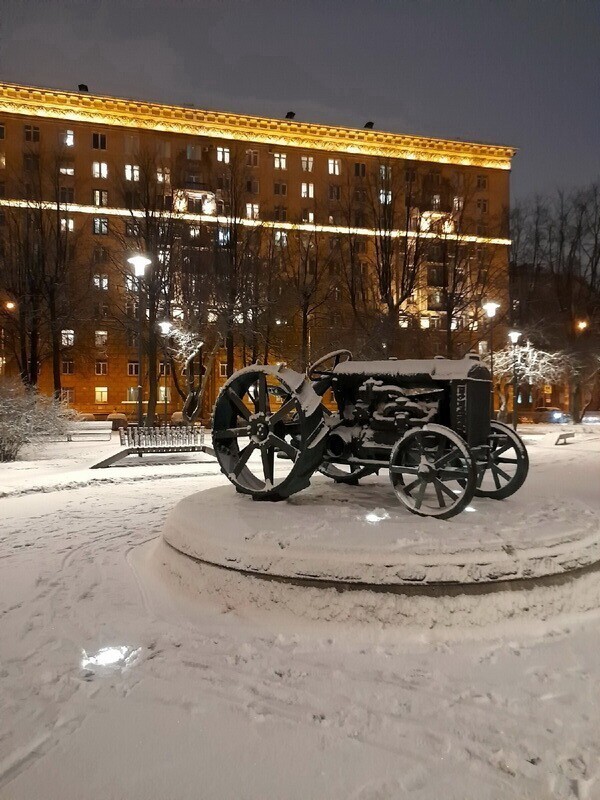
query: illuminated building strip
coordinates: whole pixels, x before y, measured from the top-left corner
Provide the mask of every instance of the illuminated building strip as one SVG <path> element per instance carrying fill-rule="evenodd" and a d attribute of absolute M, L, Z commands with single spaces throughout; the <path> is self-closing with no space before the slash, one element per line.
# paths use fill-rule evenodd
<path fill-rule="evenodd" d="M 237 224 L 251 228 L 265 228 L 286 231 L 302 231 L 313 233 L 353 235 L 372 237 L 376 235 L 394 238 L 444 239 L 450 241 L 509 246 L 512 240 L 505 238 L 444 233 L 408 231 L 399 229 L 378 231 L 375 229 L 301 223 L 265 220 L 258 220 L 201 214 L 179 213 L 168 217 L 162 217 L 165 222 L 176 220 L 192 223 L 215 224 L 226 226 Z M 73 204 L 60 204 L 59 208 L 64 214 L 79 213 L 102 217 L 145 218 L 146 214 L 145 210 L 131 210 L 123 208 L 112 208 Z M 0 206 L 36 210 L 37 209 L 57 211 L 57 204 L 50 202 L 35 203 L 25 200 L 0 199 Z M 157 212 L 156 219 L 160 222 L 162 212 Z"/>
<path fill-rule="evenodd" d="M 111 97 L 0 83 L 0 112 L 30 116 L 149 130 L 275 145 L 388 158 L 396 158 L 506 170 L 510 170 L 512 157 L 517 153 L 516 149 L 508 146 L 459 141 L 283 120 L 143 102 Z"/>

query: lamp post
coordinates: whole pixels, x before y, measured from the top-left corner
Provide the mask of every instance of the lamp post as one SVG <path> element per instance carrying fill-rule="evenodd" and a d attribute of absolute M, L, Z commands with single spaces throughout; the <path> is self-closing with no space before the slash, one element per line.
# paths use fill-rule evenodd
<path fill-rule="evenodd" d="M 482 305 L 482 307 L 488 318 L 490 323 L 490 364 L 491 386 L 492 393 L 491 400 L 491 406 L 492 418 L 494 414 L 494 352 L 493 327 L 493 323 L 496 312 L 500 305 L 499 303 L 492 301 L 488 301 Z"/>
<path fill-rule="evenodd" d="M 168 337 L 171 332 L 173 325 L 170 320 L 166 319 L 158 323 L 163 339 L 163 359 L 164 381 L 164 407 L 165 427 L 168 422 L 168 402 L 167 391 L 168 387 L 167 382 L 167 341 Z"/>
<path fill-rule="evenodd" d="M 517 405 L 517 367 L 516 350 L 517 344 L 522 334 L 519 331 L 511 330 L 508 335 L 513 347 L 513 403 L 512 418 L 513 428 L 516 430 L 518 422 Z"/>
<path fill-rule="evenodd" d="M 142 280 L 144 277 L 146 268 L 151 264 L 151 260 L 144 255 L 138 254 L 127 259 L 128 263 L 132 265 L 137 282 L 138 294 L 138 378 L 137 396 L 138 416 L 138 427 L 141 427 L 143 423 L 143 343 L 142 339 L 143 327 L 143 319 L 145 315 L 145 310 L 143 307 L 143 299 Z"/>

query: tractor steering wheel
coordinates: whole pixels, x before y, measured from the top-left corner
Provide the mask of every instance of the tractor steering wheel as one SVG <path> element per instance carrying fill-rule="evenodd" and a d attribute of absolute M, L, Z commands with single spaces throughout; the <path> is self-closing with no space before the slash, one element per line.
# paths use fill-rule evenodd
<path fill-rule="evenodd" d="M 332 369 L 334 369 L 342 360 L 347 361 L 352 360 L 352 352 L 346 349 L 341 349 L 339 350 L 333 351 L 325 355 L 308 367 L 307 371 L 307 375 L 310 380 L 316 380 L 320 377 L 331 374 L 331 370 L 319 370 L 318 368 L 328 361 L 332 360 L 334 361 Z"/>

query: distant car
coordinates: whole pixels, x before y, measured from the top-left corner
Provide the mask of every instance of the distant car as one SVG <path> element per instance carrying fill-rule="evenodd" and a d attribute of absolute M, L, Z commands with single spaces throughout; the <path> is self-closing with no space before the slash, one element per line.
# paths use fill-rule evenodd
<path fill-rule="evenodd" d="M 570 415 L 559 408 L 555 407 L 546 406 L 534 409 L 531 415 L 535 423 L 546 423 L 563 424 L 571 421 Z"/>

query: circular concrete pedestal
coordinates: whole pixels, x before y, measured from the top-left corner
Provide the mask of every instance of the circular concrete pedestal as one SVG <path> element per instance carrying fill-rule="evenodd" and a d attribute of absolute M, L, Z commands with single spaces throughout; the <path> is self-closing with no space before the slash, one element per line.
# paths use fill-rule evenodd
<path fill-rule="evenodd" d="M 595 573 L 600 559 L 600 527 L 592 510 L 576 504 L 509 499 L 502 502 L 478 498 L 467 511 L 449 521 L 419 518 L 397 504 L 387 480 L 373 477 L 358 486 L 336 485 L 324 478 L 316 478 L 310 488 L 282 503 L 254 502 L 250 497 L 236 493 L 229 485 L 204 490 L 179 502 L 168 517 L 162 537 L 169 547 L 161 549 L 161 559 L 188 585 L 201 587 L 233 606 L 283 607 L 310 618 L 394 622 L 403 621 L 421 625 L 487 624 L 518 615 L 539 618 L 600 607 L 600 581 Z"/>

